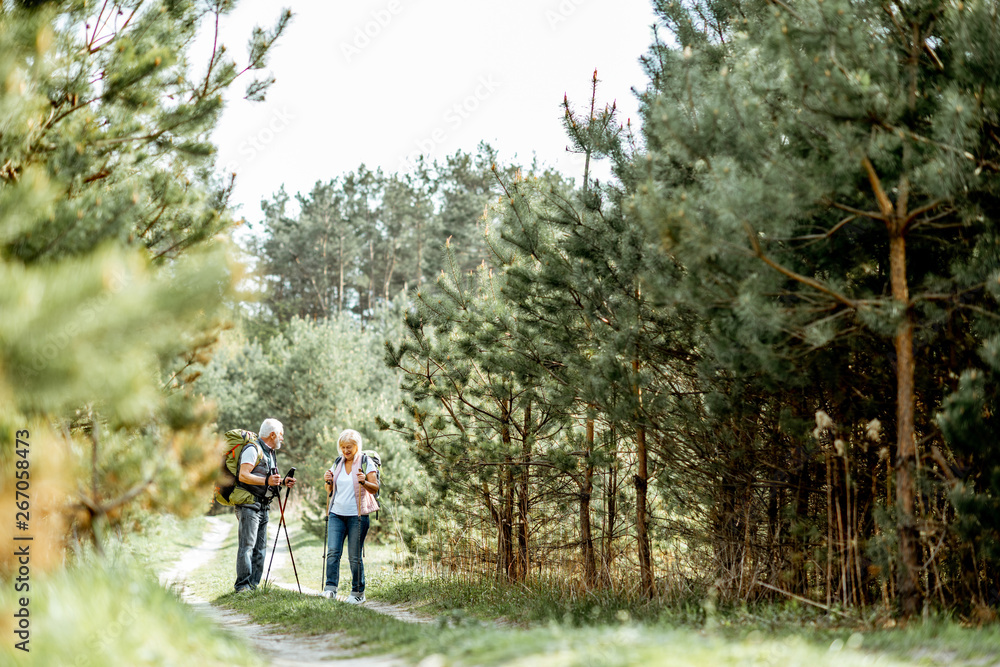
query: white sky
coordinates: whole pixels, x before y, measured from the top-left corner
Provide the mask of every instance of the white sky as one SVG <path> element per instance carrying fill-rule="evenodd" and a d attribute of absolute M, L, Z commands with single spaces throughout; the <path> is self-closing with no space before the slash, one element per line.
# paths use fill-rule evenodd
<path fill-rule="evenodd" d="M 246 61 L 246 44 L 253 26 L 272 27 L 283 5 L 293 10 L 293 20 L 273 51 L 267 68 L 277 79 L 262 104 L 241 99 L 248 79 L 235 88 L 214 139 L 220 150 L 218 165 L 238 174 L 233 202 L 250 222 L 261 220 L 260 205 L 283 185 L 290 194 L 309 191 L 317 180 L 328 180 L 363 164 L 389 172 L 405 170 L 408 160 L 420 152 L 438 160 L 458 149 L 472 151 L 484 139 L 500 151 L 500 159 L 530 163 L 533 153 L 544 163 L 579 178 L 583 162 L 565 151 L 568 142 L 560 124 L 563 93 L 578 110 L 589 102 L 590 80 L 595 67 L 599 77 L 598 103 L 617 101 L 621 122 L 630 117 L 637 128 L 637 102 L 630 89 L 647 84 L 637 59 L 648 50 L 654 18 L 649 0 L 376 0 L 243 0 L 233 14 L 224 18 L 220 38 L 241 67 Z M 211 46 L 211 26 L 206 24 L 192 57 L 195 62 L 207 61 Z"/>

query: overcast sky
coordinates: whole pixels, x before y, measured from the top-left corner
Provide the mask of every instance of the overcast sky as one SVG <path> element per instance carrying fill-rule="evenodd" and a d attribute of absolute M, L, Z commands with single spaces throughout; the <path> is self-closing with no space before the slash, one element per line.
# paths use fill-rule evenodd
<path fill-rule="evenodd" d="M 293 10 L 293 20 L 273 52 L 267 67 L 277 80 L 261 104 L 241 99 L 247 80 L 231 96 L 214 140 L 219 147 L 219 166 L 238 174 L 233 203 L 241 205 L 238 213 L 253 223 L 261 219 L 260 199 L 271 197 L 283 183 L 288 193 L 308 192 L 317 180 L 328 180 L 363 164 L 389 172 L 406 170 L 408 161 L 420 153 L 439 159 L 459 149 L 471 151 L 484 139 L 500 151 L 500 159 L 530 163 L 532 155 L 570 175 L 580 176 L 583 163 L 565 151 L 567 141 L 560 124 L 563 93 L 579 109 L 589 101 L 590 75 L 598 69 L 600 102 L 617 101 L 622 120 L 636 117 L 637 103 L 631 89 L 647 83 L 637 60 L 648 49 L 654 17 L 648 0 L 508 0 L 502 3 L 479 0 L 308 0 L 243 0 L 234 14 L 224 18 L 220 38 L 241 65 L 246 63 L 246 43 L 253 25 L 272 26 L 284 5 Z M 205 24 L 193 57 L 211 52 L 211 26 Z"/>

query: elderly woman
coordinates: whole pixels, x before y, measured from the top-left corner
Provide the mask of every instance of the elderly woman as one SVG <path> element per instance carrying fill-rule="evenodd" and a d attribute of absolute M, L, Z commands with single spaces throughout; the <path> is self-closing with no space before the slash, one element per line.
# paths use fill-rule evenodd
<path fill-rule="evenodd" d="M 379 489 L 376 465 L 369 457 L 361 452 L 362 441 L 360 433 L 352 429 L 342 431 L 338 439 L 338 447 L 341 454 L 324 474 L 328 498 L 328 535 L 324 597 L 336 598 L 338 589 L 340 564 L 345 538 L 348 545 L 348 556 L 352 577 L 351 592 L 346 601 L 352 604 L 365 603 L 365 581 L 362 557 L 362 547 L 369 528 L 369 512 L 378 508 L 373 496 Z"/>

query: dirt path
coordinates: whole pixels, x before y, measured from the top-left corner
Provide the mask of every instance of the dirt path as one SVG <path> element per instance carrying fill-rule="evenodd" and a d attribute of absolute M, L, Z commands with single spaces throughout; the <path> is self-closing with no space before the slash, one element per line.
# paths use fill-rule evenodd
<path fill-rule="evenodd" d="M 233 525 L 215 517 L 208 517 L 209 526 L 200 544 L 184 553 L 175 566 L 160 575 L 161 585 L 178 589 L 183 600 L 198 612 L 252 647 L 253 652 L 266 657 L 270 664 L 280 667 L 299 665 L 319 667 L 335 664 L 341 667 L 400 667 L 406 663 L 391 656 L 372 656 L 358 657 L 347 655 L 339 645 L 339 636 L 335 634 L 306 637 L 291 635 L 271 627 L 254 624 L 248 616 L 213 606 L 208 601 L 193 594 L 186 584 L 188 577 L 198 568 L 210 561 L 228 537 Z M 427 621 L 397 606 L 369 601 L 365 607 L 410 622 Z M 276 570 L 280 570 L 288 550 L 281 544 L 273 557 L 272 581 Z M 295 583 L 274 581 L 278 586 L 297 591 Z M 303 587 L 303 594 L 319 595 L 317 591 Z"/>

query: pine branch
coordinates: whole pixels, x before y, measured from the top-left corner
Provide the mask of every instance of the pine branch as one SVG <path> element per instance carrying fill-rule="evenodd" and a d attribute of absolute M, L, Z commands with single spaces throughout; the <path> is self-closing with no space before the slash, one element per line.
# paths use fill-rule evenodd
<path fill-rule="evenodd" d="M 804 19 L 797 13 L 783 0 L 768 0 L 770 3 L 780 7 L 786 11 L 797 20 L 801 23 L 805 24 Z"/>
<path fill-rule="evenodd" d="M 889 220 L 883 214 L 858 209 L 836 202 L 829 202 L 829 205 L 839 210 L 851 213 L 856 216 L 862 216 L 881 221 L 888 224 Z"/>
<path fill-rule="evenodd" d="M 87 45 L 88 46 L 88 50 L 91 49 L 97 37 L 99 31 L 102 26 L 101 22 L 105 9 L 107 8 L 108 0 L 105 0 L 94 23 L 94 29 L 93 34 L 89 37 Z M 106 26 L 106 19 L 105 24 Z"/>
<path fill-rule="evenodd" d="M 802 241 L 816 241 L 828 239 L 835 233 L 858 217 L 858 214 L 853 214 L 838 222 L 838 223 L 824 233 L 820 234 L 811 234 L 783 239 L 776 239 L 776 240 L 789 242 Z"/>
<path fill-rule="evenodd" d="M 100 503 L 81 493 L 77 495 L 80 502 L 74 507 L 88 511 L 92 517 L 105 515 L 122 506 L 136 497 L 148 488 L 152 484 L 159 469 L 159 467 L 145 479 L 134 485 L 131 489 L 121 496 L 114 500 L 107 503 Z"/>
<path fill-rule="evenodd" d="M 214 28 L 212 54 L 208 65 L 201 97 L 207 96 L 209 84 L 210 84 L 212 71 L 213 70 L 218 49 L 219 19 L 220 15 L 219 8 L 216 6 L 214 13 Z"/>
<path fill-rule="evenodd" d="M 754 584 L 780 593 L 786 596 L 809 605 L 822 609 L 828 613 L 834 613 L 846 618 L 850 617 L 845 613 L 834 607 L 825 605 L 763 582 L 755 579 Z"/>
<path fill-rule="evenodd" d="M 888 197 L 883 188 L 880 180 L 869 158 L 866 156 L 862 158 L 862 165 L 864 167 L 883 216 L 882 220 L 888 225 L 895 218 L 895 211 L 891 201 Z"/>
<path fill-rule="evenodd" d="M 833 298 L 844 305 L 855 310 L 859 309 L 859 304 L 815 280 L 797 273 L 775 262 L 764 253 L 753 229 L 748 223 L 744 222 L 744 226 L 746 230 L 753 249 L 754 254 L 766 264 L 785 276 L 810 287 Z"/>

